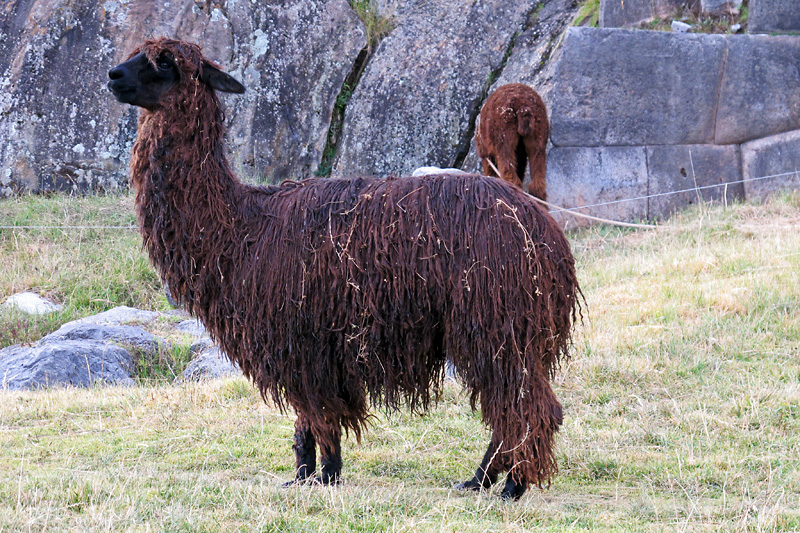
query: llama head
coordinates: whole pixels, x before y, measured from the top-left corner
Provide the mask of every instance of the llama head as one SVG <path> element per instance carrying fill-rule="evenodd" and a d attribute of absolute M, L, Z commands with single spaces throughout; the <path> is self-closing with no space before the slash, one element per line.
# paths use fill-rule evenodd
<path fill-rule="evenodd" d="M 217 65 L 203 57 L 199 45 L 176 40 L 163 38 L 147 41 L 133 51 L 126 61 L 110 70 L 108 86 L 118 101 L 141 107 L 151 111 L 169 104 L 171 100 L 193 94 L 197 94 L 200 89 L 237 93 L 243 93 L 245 89 L 242 84 L 226 73 Z"/>

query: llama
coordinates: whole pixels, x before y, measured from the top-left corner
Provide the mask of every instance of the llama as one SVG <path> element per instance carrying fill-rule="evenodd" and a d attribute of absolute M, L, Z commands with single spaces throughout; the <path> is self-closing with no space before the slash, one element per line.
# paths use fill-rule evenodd
<path fill-rule="evenodd" d="M 139 45 L 125 62 L 109 71 L 109 88 L 119 101 L 142 107 L 130 167 L 138 223 L 148 255 L 179 303 L 203 322 L 213 338 L 259 390 L 264 400 L 297 414 L 293 444 L 296 462 L 295 482 L 339 483 L 342 465 L 340 441 L 343 431 L 360 441 L 374 407 L 422 412 L 438 397 L 444 382 L 444 361 L 449 358 L 492 432 L 489 448 L 474 477 L 457 487 L 468 490 L 488 488 L 508 471 L 501 497 L 518 499 L 532 483 L 541 488 L 557 470 L 552 440 L 562 421 L 562 409 L 548 381 L 568 354 L 572 326 L 580 312 L 578 283 L 568 241 L 554 220 L 523 192 L 495 178 L 441 174 L 401 178 L 310 179 L 273 186 L 250 186 L 238 181 L 227 164 L 223 142 L 223 114 L 215 91 L 242 93 L 244 86 L 202 56 L 198 45 L 158 38 Z M 322 467 L 317 470 L 317 447 Z"/>
<path fill-rule="evenodd" d="M 549 134 L 549 124 L 546 106 L 537 92 L 523 84 L 515 83 L 501 86 L 487 99 L 480 113 L 479 127 L 475 139 L 477 151 L 480 158 L 484 175 L 499 177 L 521 188 L 524 180 L 526 164 L 530 165 L 531 179 L 528 188 L 530 194 L 546 202 L 546 146 Z"/>

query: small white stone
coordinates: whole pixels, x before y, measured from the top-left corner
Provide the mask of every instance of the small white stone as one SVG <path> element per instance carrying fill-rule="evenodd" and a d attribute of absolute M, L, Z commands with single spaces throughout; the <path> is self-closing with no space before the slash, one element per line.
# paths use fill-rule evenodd
<path fill-rule="evenodd" d="M 673 21 L 671 24 L 672 31 L 677 32 L 683 32 L 681 33 L 687 32 L 693 27 L 686 23 L 679 21 Z"/>
<path fill-rule="evenodd" d="M 11 296 L 0 306 L 6 309 L 15 308 L 22 312 L 30 314 L 41 315 L 50 313 L 61 310 L 63 306 L 43 298 L 36 294 L 31 292 L 23 292 Z"/>
<path fill-rule="evenodd" d="M 72 148 L 72 151 L 78 153 L 78 154 L 82 154 L 85 152 L 85 148 L 83 144 L 79 143 Z"/>

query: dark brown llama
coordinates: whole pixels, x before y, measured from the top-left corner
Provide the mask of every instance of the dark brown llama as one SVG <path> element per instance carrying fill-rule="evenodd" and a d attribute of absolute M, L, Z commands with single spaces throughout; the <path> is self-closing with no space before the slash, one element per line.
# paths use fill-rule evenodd
<path fill-rule="evenodd" d="M 501 86 L 487 99 L 480 113 L 479 127 L 475 137 L 477 151 L 480 158 L 484 175 L 499 177 L 521 188 L 523 184 L 526 167 L 529 163 L 531 179 L 528 188 L 530 194 L 546 201 L 546 146 L 549 134 L 549 124 L 546 106 L 537 92 L 523 84 L 515 83 Z M 496 168 L 500 175 L 492 167 L 491 162 Z"/>
<path fill-rule="evenodd" d="M 294 448 L 297 469 L 294 483 L 313 478 L 328 485 L 340 481 L 342 429 L 360 439 L 373 405 L 422 411 L 437 398 L 444 380 L 444 363 L 449 357 L 492 433 L 489 448 L 474 477 L 458 487 L 477 490 L 492 485 L 505 470 L 509 473 L 501 496 L 517 499 L 531 483 L 542 487 L 556 471 L 553 438 L 562 422 L 562 409 L 548 382 L 567 353 L 579 290 L 569 244 L 556 223 L 523 192 L 491 177 L 441 175 L 401 178 L 312 179 L 264 187 L 246 186 L 234 177 L 224 156 L 222 112 L 215 91 L 241 93 L 245 88 L 202 56 L 199 46 L 161 38 L 143 43 L 125 62 L 109 71 L 109 87 L 119 101 L 142 107 L 130 165 L 138 222 L 149 256 L 178 301 L 205 324 L 215 341 L 257 386 L 265 400 L 269 398 L 283 410 L 291 406 L 297 414 Z M 316 467 L 316 446 L 321 452 L 321 469 Z"/>

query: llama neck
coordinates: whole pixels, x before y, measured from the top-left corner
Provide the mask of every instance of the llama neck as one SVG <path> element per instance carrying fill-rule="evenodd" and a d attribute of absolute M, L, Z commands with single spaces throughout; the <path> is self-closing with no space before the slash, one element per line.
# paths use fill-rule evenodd
<path fill-rule="evenodd" d="M 238 183 L 231 171 L 224 153 L 223 128 L 221 122 L 221 112 L 217 111 L 213 120 L 205 120 L 201 117 L 183 112 L 171 113 L 142 111 L 139 121 L 138 135 L 134 147 L 131 165 L 132 182 L 137 192 L 137 205 L 140 209 L 167 210 L 174 214 L 180 213 L 183 218 L 201 218 L 207 225 L 216 223 L 229 227 L 233 217 L 234 196 Z"/>
<path fill-rule="evenodd" d="M 236 235 L 238 202 L 236 198 L 241 186 L 230 170 L 224 154 L 222 121 L 204 121 L 192 114 L 172 113 L 168 116 L 158 112 L 143 111 L 140 117 L 138 134 L 131 160 L 131 179 L 136 191 L 136 210 L 142 235 L 151 259 L 174 294 L 191 311 L 202 318 L 209 312 L 205 303 L 224 290 L 231 277 L 227 274 L 232 267 L 228 262 L 241 242 Z"/>

